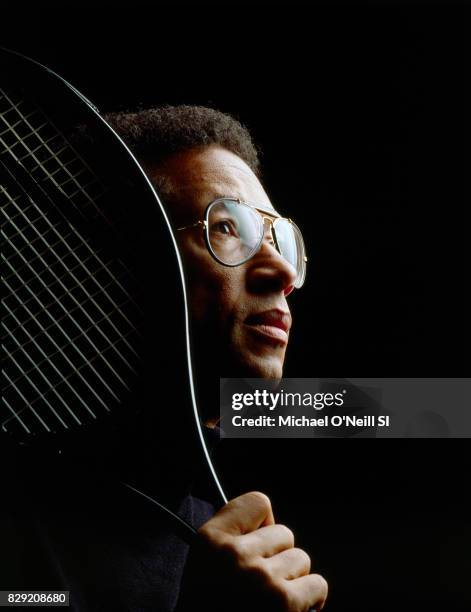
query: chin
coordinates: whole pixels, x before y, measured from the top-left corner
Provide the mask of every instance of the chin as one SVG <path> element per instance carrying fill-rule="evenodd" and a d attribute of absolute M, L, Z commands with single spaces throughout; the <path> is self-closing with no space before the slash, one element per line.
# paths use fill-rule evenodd
<path fill-rule="evenodd" d="M 239 373 L 233 376 L 256 378 L 278 379 L 282 378 L 283 370 L 283 360 L 276 356 L 263 356 L 251 354 L 247 355 L 238 355 L 238 363 L 235 368 Z"/>
<path fill-rule="evenodd" d="M 231 378 L 248 378 L 281 379 L 283 372 L 283 367 L 287 345 L 283 344 L 259 334 L 254 334 L 252 330 L 248 331 L 244 325 L 240 328 L 236 328 L 228 343 L 229 350 L 226 354 L 228 359 L 226 363 L 229 367 L 227 369 Z M 223 351 L 218 354 L 222 355 Z"/>

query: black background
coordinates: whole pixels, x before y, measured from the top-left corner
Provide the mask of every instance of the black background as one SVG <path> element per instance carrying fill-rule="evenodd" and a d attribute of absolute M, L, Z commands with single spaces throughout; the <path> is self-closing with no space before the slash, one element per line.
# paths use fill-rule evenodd
<path fill-rule="evenodd" d="M 206 104 L 234 114 L 248 126 L 263 151 L 264 182 L 275 206 L 302 227 L 310 257 L 306 287 L 292 298 L 294 326 L 285 375 L 296 376 L 443 377 L 466 376 L 463 335 L 464 327 L 463 108 L 463 7 L 453 3 L 227 2 L 209 3 L 193 2 L 72 2 L 2 3 L 2 44 L 33 57 L 68 79 L 103 111 L 169 103 Z M 259 487 L 271 494 L 279 519 L 295 527 L 300 544 L 308 549 L 331 584 L 329 611 L 464 610 L 470 604 L 466 568 L 469 564 L 469 526 L 465 502 L 469 456 L 461 440 L 322 440 L 316 441 L 264 441 L 226 442 L 221 459 L 230 493 Z"/>

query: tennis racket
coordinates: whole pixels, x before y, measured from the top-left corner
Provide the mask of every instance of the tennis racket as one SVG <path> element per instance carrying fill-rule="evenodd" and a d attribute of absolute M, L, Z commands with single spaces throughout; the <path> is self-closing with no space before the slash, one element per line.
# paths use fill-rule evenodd
<path fill-rule="evenodd" d="M 6 50 L 0 50 L 0 196 L 2 212 L 2 254 L 3 298 L 2 341 L 4 354 L 3 399 L 0 417 L 1 446 L 11 452 L 60 453 L 93 440 L 105 447 L 111 435 L 122 436 L 139 421 L 154 427 L 166 427 L 166 413 L 158 408 L 157 396 L 170 391 L 172 404 L 178 408 L 178 421 L 186 425 L 179 438 L 192 452 L 201 454 L 223 503 L 227 501 L 211 463 L 202 432 L 193 384 L 189 324 L 182 265 L 167 217 L 158 196 L 134 156 L 86 98 L 56 74 L 32 60 Z M 131 483 L 125 486 L 159 506 L 189 540 L 195 531 Z M 171 328 L 171 340 L 164 334 Z"/>

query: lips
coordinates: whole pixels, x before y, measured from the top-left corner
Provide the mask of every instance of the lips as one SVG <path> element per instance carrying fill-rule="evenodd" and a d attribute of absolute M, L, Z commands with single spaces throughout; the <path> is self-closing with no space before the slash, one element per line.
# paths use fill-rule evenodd
<path fill-rule="evenodd" d="M 263 337 L 274 340 L 278 343 L 280 342 L 286 344 L 288 340 L 288 333 L 290 329 L 292 321 L 289 313 L 276 309 L 271 310 L 251 315 L 245 320 L 245 324 L 252 328 L 257 333 Z"/>

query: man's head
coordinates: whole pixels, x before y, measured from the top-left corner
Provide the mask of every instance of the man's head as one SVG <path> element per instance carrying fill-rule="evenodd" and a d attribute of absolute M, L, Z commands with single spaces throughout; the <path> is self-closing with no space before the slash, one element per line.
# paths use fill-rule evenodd
<path fill-rule="evenodd" d="M 180 106 L 105 116 L 139 158 L 157 189 L 169 214 L 174 229 L 186 227 L 185 231 L 175 231 L 185 267 L 197 360 L 204 355 L 205 367 L 215 369 L 220 376 L 247 376 L 276 378 L 281 377 L 291 320 L 286 298 L 294 286 L 296 272 L 281 256 L 267 236 L 258 252 L 248 261 L 236 267 L 224 266 L 212 257 L 206 245 L 202 226 L 193 224 L 203 219 L 207 205 L 217 198 L 227 197 L 258 205 L 267 210 L 274 209 L 259 179 L 259 164 L 257 152 L 246 129 L 233 118 L 214 110 L 201 107 Z"/>

